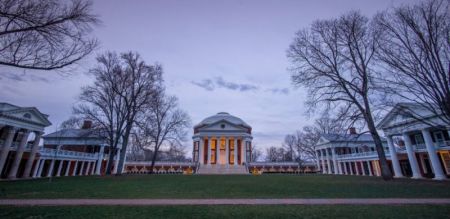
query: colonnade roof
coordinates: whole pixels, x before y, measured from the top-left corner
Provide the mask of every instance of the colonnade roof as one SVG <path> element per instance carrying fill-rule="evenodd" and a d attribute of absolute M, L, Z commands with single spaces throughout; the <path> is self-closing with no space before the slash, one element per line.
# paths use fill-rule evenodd
<path fill-rule="evenodd" d="M 331 142 L 372 142 L 373 140 L 373 138 L 371 134 L 322 134 L 321 137 Z M 381 138 L 382 141 L 386 141 L 386 139 L 382 137 Z"/>
<path fill-rule="evenodd" d="M 103 131 L 96 129 L 63 129 L 43 136 L 45 140 L 45 138 L 94 138 L 106 138 L 106 133 Z"/>

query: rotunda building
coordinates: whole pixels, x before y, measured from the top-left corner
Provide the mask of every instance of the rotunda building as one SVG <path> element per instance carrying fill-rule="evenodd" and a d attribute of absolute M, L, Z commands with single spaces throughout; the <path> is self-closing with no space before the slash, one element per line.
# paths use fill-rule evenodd
<path fill-rule="evenodd" d="M 251 126 L 246 123 L 241 119 L 226 112 L 221 112 L 206 118 L 198 124 L 194 126 L 193 145 L 193 161 L 199 164 L 198 174 L 205 173 L 209 174 L 220 173 L 248 173 L 247 168 L 244 166 L 251 161 L 251 145 L 252 137 L 251 132 L 252 130 Z"/>

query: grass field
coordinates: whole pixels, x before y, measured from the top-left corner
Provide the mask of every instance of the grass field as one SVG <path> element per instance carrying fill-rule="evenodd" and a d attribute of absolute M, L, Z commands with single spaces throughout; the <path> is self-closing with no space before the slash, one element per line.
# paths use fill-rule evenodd
<path fill-rule="evenodd" d="M 379 178 L 372 177 L 352 176 L 317 175 L 263 175 L 259 176 L 243 175 L 217 175 L 213 176 L 201 175 L 188 176 L 180 175 L 133 175 L 135 176 L 105 177 L 90 176 L 86 177 L 63 177 L 55 179 L 51 182 L 46 179 L 32 180 L 6 181 L 0 182 L 0 198 L 450 198 L 450 181 L 445 181 L 398 179 L 386 182 Z"/>
<path fill-rule="evenodd" d="M 62 218 L 66 219 L 77 218 L 131 218 L 135 219 L 144 218 L 165 218 L 169 219 L 174 218 L 178 219 L 193 218 L 230 218 L 234 219 L 241 218 L 280 218 L 284 219 L 291 218 L 362 218 L 367 219 L 398 218 L 417 219 L 450 218 L 450 210 L 449 206 L 428 206 L 424 205 L 404 206 L 354 206 L 350 205 L 342 206 L 285 206 L 281 205 L 279 206 L 168 206 L 146 207 L 126 207 L 122 206 L 96 207 L 29 207 L 25 208 L 19 207 L 0 207 L 0 218 Z"/>

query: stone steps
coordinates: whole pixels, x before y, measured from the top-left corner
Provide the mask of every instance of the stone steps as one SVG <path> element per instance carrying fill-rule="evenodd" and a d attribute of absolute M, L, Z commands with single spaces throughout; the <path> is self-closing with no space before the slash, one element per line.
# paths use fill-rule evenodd
<path fill-rule="evenodd" d="M 247 170 L 245 166 L 235 166 L 231 165 L 227 167 L 226 165 L 218 165 L 220 166 L 214 165 L 209 166 L 205 165 L 201 165 L 196 173 L 201 175 L 204 174 L 212 175 L 229 174 L 248 174 Z"/>

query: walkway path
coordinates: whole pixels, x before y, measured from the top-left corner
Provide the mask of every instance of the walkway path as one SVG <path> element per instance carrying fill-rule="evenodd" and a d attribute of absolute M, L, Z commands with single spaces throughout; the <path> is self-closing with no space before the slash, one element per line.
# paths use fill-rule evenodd
<path fill-rule="evenodd" d="M 174 205 L 345 205 L 393 205 L 416 204 L 450 205 L 450 199 L 415 199 L 395 198 L 365 199 L 358 198 L 356 199 L 0 199 L 0 205 L 29 206 L 73 206 L 108 205 L 113 206 L 117 205 L 132 206 Z"/>

